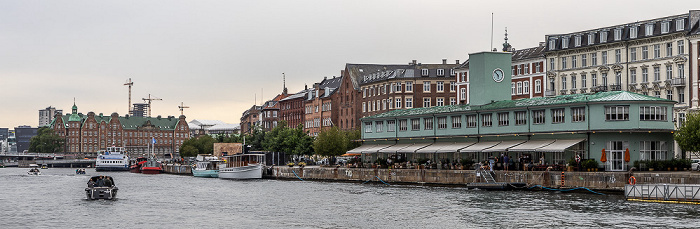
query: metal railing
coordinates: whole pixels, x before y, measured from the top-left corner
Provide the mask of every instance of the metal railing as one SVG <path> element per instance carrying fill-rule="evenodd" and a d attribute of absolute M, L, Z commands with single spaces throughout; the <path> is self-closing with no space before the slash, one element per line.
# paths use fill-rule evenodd
<path fill-rule="evenodd" d="M 619 84 L 612 84 L 614 85 L 609 85 L 610 92 L 611 91 L 621 91 L 622 89 L 621 85 Z"/>
<path fill-rule="evenodd" d="M 675 78 L 671 79 L 671 85 L 674 86 L 685 86 L 686 84 L 686 79 L 684 78 Z"/>
<path fill-rule="evenodd" d="M 665 201 L 692 201 L 696 202 L 700 201 L 700 185 L 672 184 L 645 184 L 631 185 L 627 184 L 624 191 L 626 199 L 664 200 Z"/>

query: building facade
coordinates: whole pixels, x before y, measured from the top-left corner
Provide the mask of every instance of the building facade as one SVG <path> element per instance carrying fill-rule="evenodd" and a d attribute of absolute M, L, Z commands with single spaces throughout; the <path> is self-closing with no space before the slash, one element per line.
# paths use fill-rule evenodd
<path fill-rule="evenodd" d="M 348 131 L 358 129 L 360 125 L 359 120 L 361 116 L 360 108 L 361 104 L 355 101 L 361 97 L 359 82 L 354 78 L 350 76 L 350 70 L 353 69 L 349 64 L 346 64 L 345 69 L 341 73 L 341 82 L 338 91 L 338 105 L 334 107 L 339 111 L 337 123 L 340 129 Z"/>
<path fill-rule="evenodd" d="M 286 121 L 288 127 L 295 128 L 300 125 L 304 125 L 305 116 L 304 112 L 305 106 L 305 102 L 307 94 L 313 90 L 306 88 L 299 92 L 280 100 L 279 103 L 281 119 Z"/>
<path fill-rule="evenodd" d="M 97 152 L 111 146 L 125 147 L 132 156 L 145 155 L 149 152 L 153 152 L 160 157 L 175 157 L 180 147 L 184 141 L 190 138 L 189 128 L 184 115 L 178 117 L 170 116 L 166 118 L 159 117 L 136 117 L 128 116 L 120 117 L 117 113 L 113 113 L 109 116 L 97 115 L 92 111 L 85 115 L 77 112 L 77 106 L 73 105 L 71 115 L 58 115 L 50 125 L 58 136 L 65 138 L 65 153 L 79 153 L 89 156 L 96 156 Z"/>
<path fill-rule="evenodd" d="M 311 136 L 317 136 L 323 129 L 337 126 L 338 118 L 338 110 L 332 108 L 338 106 L 339 102 L 338 88 L 339 88 L 342 81 L 342 77 L 334 77 L 330 79 L 326 77 L 319 83 L 315 83 L 312 89 L 307 94 L 304 109 L 304 130 Z"/>
<path fill-rule="evenodd" d="M 147 103 L 135 103 L 133 104 L 133 108 L 130 112 L 130 115 L 136 117 L 147 117 L 148 115 L 149 104 Z"/>
<path fill-rule="evenodd" d="M 35 136 L 37 135 L 38 128 L 33 127 L 29 126 L 19 126 L 14 129 L 16 141 L 16 148 L 17 152 L 21 153 L 25 151 L 28 151 L 30 146 L 30 139 Z"/>
<path fill-rule="evenodd" d="M 262 111 L 262 106 L 254 105 L 252 107 L 245 111 L 243 113 L 240 119 L 240 123 L 241 131 L 242 134 L 251 134 L 253 129 L 255 126 L 259 126 L 261 120 L 260 115 Z"/>
<path fill-rule="evenodd" d="M 54 107 L 48 106 L 50 107 L 44 108 L 46 109 L 39 110 L 39 127 L 46 126 L 48 126 L 54 118 L 56 114 L 63 113 L 63 111 L 62 110 L 58 110 Z"/>
<path fill-rule="evenodd" d="M 512 66 L 510 53 L 496 52 L 470 54 L 469 105 L 458 105 L 398 110 L 363 118 L 362 137 L 366 144 L 349 152 L 362 153 L 364 162 L 371 162 L 378 157 L 386 158 L 390 155 L 399 155 L 410 159 L 430 157 L 434 161 L 451 163 L 464 159 L 480 162 L 503 154 L 520 159 L 524 162 L 533 161 L 561 167 L 569 160 L 578 156 L 585 159 L 593 159 L 601 162 L 601 167 L 609 171 L 627 171 L 635 160 L 667 160 L 673 157 L 673 147 L 668 147 L 673 140 L 672 111 L 675 101 L 624 91 L 611 91 L 583 94 L 578 93 L 557 96 L 512 100 L 508 93 L 511 80 L 510 72 L 502 70 Z"/>
<path fill-rule="evenodd" d="M 543 97 L 544 95 L 546 83 L 545 70 L 546 70 L 544 53 L 545 47 L 544 43 L 542 43 L 536 47 L 513 51 L 511 71 L 512 78 L 511 85 L 511 91 L 512 99 L 532 98 L 537 97 Z"/>

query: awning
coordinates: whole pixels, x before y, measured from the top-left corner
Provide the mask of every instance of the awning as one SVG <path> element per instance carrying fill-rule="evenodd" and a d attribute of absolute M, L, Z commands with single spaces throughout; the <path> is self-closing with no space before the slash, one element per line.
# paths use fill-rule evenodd
<path fill-rule="evenodd" d="M 429 146 L 423 148 L 416 151 L 416 153 L 434 153 L 442 148 L 443 148 L 447 147 L 456 143 L 453 142 L 437 142 Z"/>
<path fill-rule="evenodd" d="M 435 152 L 438 153 L 450 153 L 457 152 L 461 149 L 465 148 L 472 145 L 476 143 L 477 142 L 459 142 L 454 144 L 440 149 Z"/>
<path fill-rule="evenodd" d="M 347 153 L 342 155 L 341 156 L 341 157 L 345 157 L 356 156 L 361 156 L 361 153 Z"/>
<path fill-rule="evenodd" d="M 483 152 L 504 152 L 508 150 L 508 149 L 521 144 L 526 141 L 504 141 L 499 144 L 493 147 L 483 150 Z"/>
<path fill-rule="evenodd" d="M 585 139 L 561 139 L 557 140 L 553 143 L 547 146 L 541 148 L 536 151 L 545 152 L 563 152 L 568 148 L 573 146 L 579 143 L 580 142 L 585 141 Z"/>
<path fill-rule="evenodd" d="M 497 141 L 495 142 L 482 142 L 476 143 L 467 147 L 463 149 L 459 150 L 459 152 L 480 152 L 484 150 L 485 149 L 490 148 L 500 143 L 501 142 Z"/>
<path fill-rule="evenodd" d="M 391 146 L 393 145 L 385 144 L 376 144 L 378 145 L 373 145 L 375 146 L 368 149 L 363 150 L 362 153 L 363 154 L 373 153 L 377 153 L 378 150 L 386 148 Z"/>
<path fill-rule="evenodd" d="M 399 150 L 407 147 L 412 145 L 413 144 L 409 144 L 403 143 L 405 144 L 398 144 L 385 148 L 378 150 L 379 153 L 395 153 Z"/>
<path fill-rule="evenodd" d="M 401 153 L 414 153 L 416 150 L 421 149 L 428 146 L 432 144 L 433 143 L 417 143 L 408 147 L 401 149 L 396 152 Z"/>
<path fill-rule="evenodd" d="M 531 140 L 519 145 L 513 147 L 507 150 L 510 152 L 527 152 L 540 151 L 537 149 L 539 149 L 548 145 L 549 145 L 556 141 L 552 139 L 553 140 Z"/>
<path fill-rule="evenodd" d="M 356 153 L 360 153 L 365 150 L 375 147 L 376 147 L 376 145 L 372 145 L 366 144 L 359 147 L 353 149 L 346 152 L 348 154 Z"/>

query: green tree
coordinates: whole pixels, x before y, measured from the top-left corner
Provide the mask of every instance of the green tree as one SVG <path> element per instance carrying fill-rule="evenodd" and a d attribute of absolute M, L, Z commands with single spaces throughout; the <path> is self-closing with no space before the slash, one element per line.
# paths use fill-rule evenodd
<path fill-rule="evenodd" d="M 195 156 L 198 154 L 213 154 L 213 144 L 217 142 L 214 138 L 208 135 L 204 135 L 197 138 L 187 139 L 189 140 L 184 141 L 180 149 L 180 155 L 184 157 L 189 156 Z"/>
<path fill-rule="evenodd" d="M 344 131 L 348 144 L 347 149 L 350 150 L 358 147 L 361 146 L 361 142 L 359 141 L 357 141 L 361 139 L 361 134 L 359 129 L 352 129 L 354 130 Z"/>
<path fill-rule="evenodd" d="M 30 140 L 30 145 L 29 150 L 30 152 L 47 153 L 51 153 L 62 152 L 63 147 L 65 143 L 65 139 L 62 138 L 54 133 L 53 129 L 49 127 L 43 126 L 45 127 L 40 127 L 37 131 L 37 135 L 32 137 Z"/>
<path fill-rule="evenodd" d="M 265 139 L 265 132 L 261 130 L 259 126 L 254 126 L 253 125 L 251 134 L 245 137 L 245 141 L 246 145 L 250 145 L 251 146 L 250 150 L 254 151 L 258 151 L 263 150 L 263 142 Z"/>
<path fill-rule="evenodd" d="M 689 112 L 686 117 L 686 121 L 682 123 L 678 130 L 674 134 L 674 138 L 677 142 L 682 151 L 700 152 L 700 113 L 694 112 Z"/>
<path fill-rule="evenodd" d="M 321 131 L 314 141 L 313 146 L 315 153 L 324 156 L 339 156 L 347 152 L 348 143 L 347 136 L 344 132 L 342 132 L 336 127 L 332 127 L 332 128 Z"/>
<path fill-rule="evenodd" d="M 180 153 L 181 157 L 194 157 L 198 155 L 199 153 L 198 149 L 192 145 L 184 145 L 184 142 L 183 145 L 180 149 Z"/>
<path fill-rule="evenodd" d="M 303 130 L 302 124 L 300 124 L 294 129 L 290 129 L 290 133 L 289 137 L 291 140 L 289 145 L 292 149 L 291 153 L 298 155 L 311 155 L 314 153 L 313 148 L 313 138 L 307 134 L 309 133 Z"/>

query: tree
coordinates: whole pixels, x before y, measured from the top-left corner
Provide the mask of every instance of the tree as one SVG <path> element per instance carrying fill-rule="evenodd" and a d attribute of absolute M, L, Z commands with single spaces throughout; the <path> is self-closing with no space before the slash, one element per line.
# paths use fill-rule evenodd
<path fill-rule="evenodd" d="M 677 142 L 682 151 L 700 152 L 700 113 L 694 112 L 689 112 L 686 117 L 686 121 L 682 123 L 678 130 L 674 134 L 674 138 Z"/>
<path fill-rule="evenodd" d="M 180 149 L 180 156 L 183 157 L 193 157 L 198 156 L 196 155 L 200 153 L 199 152 L 197 148 L 191 145 L 184 145 L 184 142 L 183 145 Z"/>
<path fill-rule="evenodd" d="M 300 124 L 294 129 L 290 129 L 290 137 L 292 140 L 289 145 L 292 149 L 291 153 L 298 155 L 311 155 L 314 153 L 313 148 L 313 137 L 309 136 L 307 132 L 304 132 L 302 124 Z"/>
<path fill-rule="evenodd" d="M 180 149 L 180 155 L 184 157 L 189 156 L 195 156 L 198 154 L 213 154 L 213 144 L 217 142 L 215 139 L 208 135 L 204 135 L 197 138 L 187 139 L 189 140 L 184 141 Z"/>
<path fill-rule="evenodd" d="M 339 156 L 347 152 L 348 142 L 346 133 L 342 132 L 336 127 L 332 127 L 332 128 L 321 131 L 314 141 L 313 146 L 315 153 L 324 156 Z"/>
<path fill-rule="evenodd" d="M 53 129 L 49 127 L 43 126 L 45 127 L 40 127 L 37 131 L 37 135 L 32 137 L 30 140 L 30 145 L 29 150 L 30 152 L 47 153 L 51 153 L 62 152 L 63 147 L 66 140 L 62 138 L 54 133 Z"/>
<path fill-rule="evenodd" d="M 347 148 L 348 150 L 356 148 L 360 146 L 361 146 L 361 142 L 356 140 L 362 139 L 361 138 L 361 134 L 359 129 L 352 129 L 354 130 L 344 131 L 348 144 Z"/>

